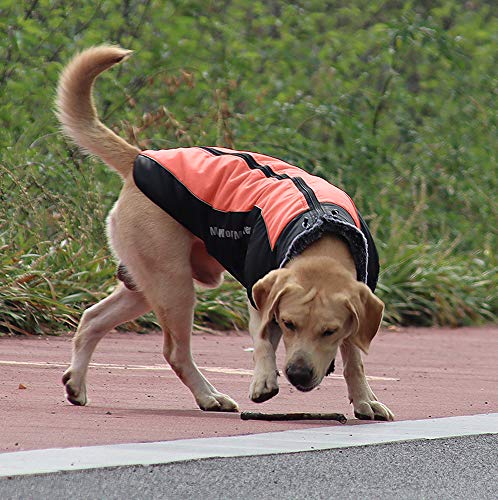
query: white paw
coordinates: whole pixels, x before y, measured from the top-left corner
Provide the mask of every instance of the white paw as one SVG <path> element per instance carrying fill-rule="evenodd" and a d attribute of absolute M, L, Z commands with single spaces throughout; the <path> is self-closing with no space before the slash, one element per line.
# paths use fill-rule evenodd
<path fill-rule="evenodd" d="M 388 407 L 382 403 L 378 401 L 374 400 L 363 400 L 365 401 L 353 402 L 354 408 L 354 413 L 356 418 L 364 420 L 369 420 L 394 421 L 394 415 Z"/>
<path fill-rule="evenodd" d="M 277 372 L 275 371 L 270 374 L 271 375 L 266 374 L 262 376 L 255 375 L 251 383 L 249 396 L 252 401 L 259 403 L 266 401 L 270 399 L 275 396 L 279 392 L 279 388 L 277 380 Z"/>
<path fill-rule="evenodd" d="M 231 412 L 238 412 L 239 410 L 238 404 L 231 398 L 224 394 L 216 392 L 204 395 L 196 400 L 201 410 L 208 411 Z"/>
<path fill-rule="evenodd" d="M 68 401 L 74 405 L 81 406 L 85 406 L 88 402 L 85 383 L 77 378 L 70 369 L 72 368 L 67 369 L 62 378 L 62 381 L 65 387 L 66 397 Z"/>

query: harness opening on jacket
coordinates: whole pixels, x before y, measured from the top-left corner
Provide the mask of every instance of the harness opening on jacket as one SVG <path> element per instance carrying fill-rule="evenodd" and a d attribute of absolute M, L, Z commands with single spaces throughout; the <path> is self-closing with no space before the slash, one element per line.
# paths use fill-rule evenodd
<path fill-rule="evenodd" d="M 328 233 L 341 237 L 348 245 L 356 266 L 358 280 L 364 282 L 374 291 L 376 286 L 379 270 L 378 255 L 369 229 L 349 196 L 343 191 L 323 179 L 276 158 L 256 153 L 237 151 L 224 148 L 194 147 L 142 152 L 135 160 L 133 174 L 136 185 L 147 197 L 204 242 L 208 252 L 247 289 L 248 296 L 253 306 L 252 288 L 256 282 L 272 270 L 283 266 L 324 234 Z"/>

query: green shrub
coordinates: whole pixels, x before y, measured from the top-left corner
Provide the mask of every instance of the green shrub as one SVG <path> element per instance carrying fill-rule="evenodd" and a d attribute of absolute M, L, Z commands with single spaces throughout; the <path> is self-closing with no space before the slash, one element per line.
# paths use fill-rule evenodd
<path fill-rule="evenodd" d="M 109 293 L 114 285 L 115 264 L 106 245 L 104 219 L 119 191 L 120 179 L 97 161 L 84 157 L 61 137 L 51 108 L 58 73 L 76 50 L 110 41 L 135 50 L 136 56 L 99 79 L 96 90 L 98 107 L 105 122 L 129 140 L 146 149 L 198 145 L 219 145 L 274 154 L 329 179 L 350 193 L 376 236 L 383 266 L 378 293 L 385 301 L 387 323 L 460 325 L 497 319 L 496 200 L 496 36 L 498 24 L 490 2 L 378 2 L 354 1 L 290 3 L 234 0 L 208 3 L 195 0 L 165 2 L 81 2 L 45 1 L 24 3 L 7 0 L 0 3 L 0 29 L 7 35 L 0 39 L 0 250 L 0 331 L 50 333 L 74 328 L 82 309 Z M 201 292 L 196 319 L 198 327 L 240 328 L 245 325 L 245 293 L 230 279 L 221 290 Z M 154 321 L 149 315 L 133 328 L 152 326 Z"/>

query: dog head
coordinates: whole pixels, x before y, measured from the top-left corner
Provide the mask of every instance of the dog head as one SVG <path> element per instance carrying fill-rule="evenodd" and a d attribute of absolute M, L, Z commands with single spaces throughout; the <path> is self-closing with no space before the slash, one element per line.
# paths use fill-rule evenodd
<path fill-rule="evenodd" d="M 335 358 L 339 347 L 344 340 L 348 339 L 366 353 L 372 340 L 379 328 L 382 318 L 384 305 L 365 284 L 358 282 L 352 274 L 337 264 L 335 260 L 327 258 L 318 258 L 293 265 L 289 268 L 274 270 L 257 282 L 253 288 L 253 296 L 262 318 L 260 335 L 264 335 L 271 322 L 275 321 L 282 332 L 286 350 L 285 373 L 289 381 L 299 390 L 308 391 L 318 386 L 325 376 L 333 371 Z"/>

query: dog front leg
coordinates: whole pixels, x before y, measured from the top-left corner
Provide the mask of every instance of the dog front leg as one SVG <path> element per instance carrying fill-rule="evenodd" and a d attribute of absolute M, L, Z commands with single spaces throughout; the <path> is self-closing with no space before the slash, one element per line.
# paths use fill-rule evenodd
<path fill-rule="evenodd" d="M 265 332 L 262 331 L 260 313 L 249 304 L 249 312 L 250 316 L 249 329 L 253 340 L 254 350 L 253 356 L 254 364 L 254 372 L 252 381 L 250 387 L 250 392 L 249 396 L 252 401 L 260 403 L 268 400 L 278 394 L 279 388 L 277 379 L 278 373 L 275 354 L 282 332 L 276 323 L 270 322 L 265 328 Z"/>
<path fill-rule="evenodd" d="M 360 351 L 358 348 L 347 340 L 342 343 L 340 348 L 344 366 L 344 377 L 347 383 L 349 400 L 353 405 L 355 415 L 358 419 L 369 420 L 384 420 L 382 421 L 394 420 L 394 415 L 387 406 L 377 400 L 366 379 Z"/>

